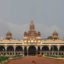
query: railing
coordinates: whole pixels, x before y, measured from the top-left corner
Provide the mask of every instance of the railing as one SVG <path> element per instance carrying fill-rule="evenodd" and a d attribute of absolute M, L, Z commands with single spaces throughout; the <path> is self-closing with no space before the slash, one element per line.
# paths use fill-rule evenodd
<path fill-rule="evenodd" d="M 64 55 L 64 51 L 41 51 L 42 54 L 54 55 L 54 54 L 57 55 Z"/>
<path fill-rule="evenodd" d="M 53 54 L 58 55 L 64 55 L 64 51 L 41 51 L 36 51 L 36 54 L 38 54 L 38 52 L 41 54 L 50 55 L 55 55 Z M 24 51 L 0 51 L 0 55 L 20 55 L 24 54 Z M 28 55 L 28 52 L 27 53 Z"/>
<path fill-rule="evenodd" d="M 20 55 L 24 53 L 25 52 L 19 51 L 0 51 L 0 55 Z"/>

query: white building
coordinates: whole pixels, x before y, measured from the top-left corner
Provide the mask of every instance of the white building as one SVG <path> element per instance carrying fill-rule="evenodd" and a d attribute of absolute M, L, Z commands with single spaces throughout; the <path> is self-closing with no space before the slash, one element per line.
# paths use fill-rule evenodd
<path fill-rule="evenodd" d="M 54 55 L 54 54 L 58 55 L 56 54 L 63 55 L 64 55 L 64 41 L 60 39 L 59 40 L 59 36 L 57 32 L 56 31 L 52 33 L 53 34 L 46 39 L 42 39 L 41 36 L 40 32 L 37 32 L 35 28 L 35 26 L 32 20 L 29 27 L 29 31 L 28 32 L 24 32 L 24 39 L 22 40 L 14 40 L 12 36 L 13 36 L 11 32 L 9 32 L 6 34 L 6 38 L 5 39 L 1 39 L 0 42 L 0 55 L 23 55 L 21 54 L 26 55 L 30 55 L 43 54 Z"/>

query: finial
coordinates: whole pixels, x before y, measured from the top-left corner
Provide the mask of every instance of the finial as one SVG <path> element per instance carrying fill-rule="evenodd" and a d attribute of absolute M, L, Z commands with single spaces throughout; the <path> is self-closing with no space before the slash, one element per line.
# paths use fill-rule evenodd
<path fill-rule="evenodd" d="M 34 21 L 35 20 L 31 19 L 30 25 L 34 25 Z"/>
<path fill-rule="evenodd" d="M 33 18 L 30 22 L 29 31 L 35 31 L 34 19 L 33 21 Z"/>

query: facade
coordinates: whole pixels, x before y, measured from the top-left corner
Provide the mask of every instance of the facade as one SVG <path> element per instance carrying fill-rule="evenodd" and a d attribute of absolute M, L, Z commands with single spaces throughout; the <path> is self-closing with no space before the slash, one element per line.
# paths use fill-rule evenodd
<path fill-rule="evenodd" d="M 7 32 L 5 39 L 1 39 L 0 42 L 0 55 L 7 55 L 11 56 L 18 55 L 34 55 L 39 54 L 52 55 L 64 55 L 64 41 L 60 39 L 59 40 L 59 35 L 55 30 L 52 34 L 52 35 L 45 39 L 42 39 L 41 34 L 41 33 L 36 31 L 35 26 L 33 21 L 31 21 L 28 32 L 24 32 L 24 38 L 21 40 L 17 40 L 13 39 L 13 36 L 11 32 Z"/>

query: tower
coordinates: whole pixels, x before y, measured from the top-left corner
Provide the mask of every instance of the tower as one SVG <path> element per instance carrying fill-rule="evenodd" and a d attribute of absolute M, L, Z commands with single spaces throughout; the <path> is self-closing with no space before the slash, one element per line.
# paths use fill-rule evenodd
<path fill-rule="evenodd" d="M 29 30 L 30 32 L 35 31 L 35 27 L 33 19 L 30 23 Z"/>
<path fill-rule="evenodd" d="M 29 39 L 38 39 L 40 36 L 41 38 L 41 36 L 40 32 L 37 32 L 35 26 L 35 25 L 33 20 L 31 20 L 29 27 L 29 28 L 28 32 L 24 32 L 24 38 Z"/>

